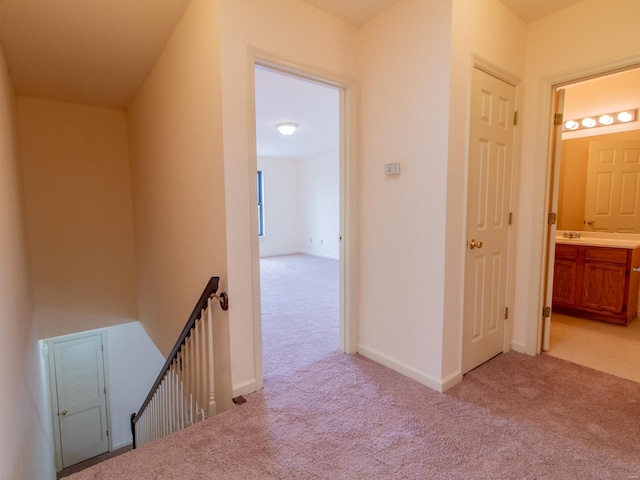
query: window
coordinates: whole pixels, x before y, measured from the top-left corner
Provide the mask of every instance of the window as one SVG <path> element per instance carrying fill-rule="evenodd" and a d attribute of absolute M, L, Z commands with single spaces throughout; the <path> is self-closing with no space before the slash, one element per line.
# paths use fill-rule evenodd
<path fill-rule="evenodd" d="M 264 237 L 264 200 L 263 177 L 263 171 L 257 171 L 257 190 L 258 212 L 258 233 L 260 237 Z"/>

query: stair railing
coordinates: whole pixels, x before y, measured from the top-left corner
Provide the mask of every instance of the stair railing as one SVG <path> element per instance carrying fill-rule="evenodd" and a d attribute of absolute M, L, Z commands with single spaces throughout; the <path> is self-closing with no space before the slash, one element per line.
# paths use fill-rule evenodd
<path fill-rule="evenodd" d="M 217 299 L 223 311 L 228 309 L 228 295 L 224 292 L 217 294 L 220 277 L 212 277 L 205 288 L 178 339 L 148 395 L 138 412 L 131 414 L 131 428 L 133 439 L 133 449 L 204 420 L 216 412 L 214 385 L 213 312 L 213 299 Z"/>

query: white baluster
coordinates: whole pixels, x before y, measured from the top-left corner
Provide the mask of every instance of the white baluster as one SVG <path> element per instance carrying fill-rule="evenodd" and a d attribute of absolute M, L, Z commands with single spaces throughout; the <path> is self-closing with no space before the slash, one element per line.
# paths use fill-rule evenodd
<path fill-rule="evenodd" d="M 214 374 L 214 356 L 213 333 L 213 317 L 212 298 L 210 297 L 207 303 L 206 331 L 207 351 L 207 369 L 208 373 L 206 381 L 208 398 L 208 416 L 212 416 L 216 414 L 215 388 L 214 383 L 215 379 Z"/>

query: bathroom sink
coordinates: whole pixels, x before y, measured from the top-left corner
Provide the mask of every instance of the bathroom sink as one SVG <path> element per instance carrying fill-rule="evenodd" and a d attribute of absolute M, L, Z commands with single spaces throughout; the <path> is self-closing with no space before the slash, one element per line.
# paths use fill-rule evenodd
<path fill-rule="evenodd" d="M 580 232 L 580 238 L 568 238 L 563 235 L 564 231 L 558 231 L 555 238 L 556 244 L 576 245 L 633 249 L 640 247 L 640 235 L 634 234 L 602 233 L 596 232 Z"/>

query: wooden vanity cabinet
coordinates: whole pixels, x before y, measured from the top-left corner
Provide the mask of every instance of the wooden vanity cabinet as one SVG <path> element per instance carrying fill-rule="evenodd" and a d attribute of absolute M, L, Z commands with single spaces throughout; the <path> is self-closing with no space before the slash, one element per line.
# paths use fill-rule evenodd
<path fill-rule="evenodd" d="M 553 309 L 558 312 L 618 324 L 627 325 L 637 316 L 638 298 L 640 283 L 640 272 L 634 271 L 634 267 L 640 267 L 640 248 L 633 249 L 557 244 L 555 254 L 553 293 Z"/>

